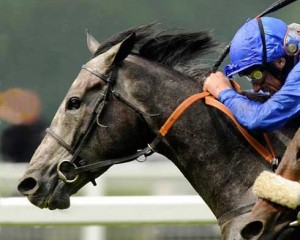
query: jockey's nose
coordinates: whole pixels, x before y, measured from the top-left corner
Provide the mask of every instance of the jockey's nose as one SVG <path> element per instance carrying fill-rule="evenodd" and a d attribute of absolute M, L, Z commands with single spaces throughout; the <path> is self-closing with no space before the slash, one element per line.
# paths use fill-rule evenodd
<path fill-rule="evenodd" d="M 26 196 L 30 194 L 33 194 L 38 188 L 38 182 L 32 177 L 27 177 L 20 182 L 18 186 L 18 191 L 22 194 Z"/>
<path fill-rule="evenodd" d="M 255 93 L 258 93 L 261 89 L 260 85 L 253 85 L 253 89 Z"/>

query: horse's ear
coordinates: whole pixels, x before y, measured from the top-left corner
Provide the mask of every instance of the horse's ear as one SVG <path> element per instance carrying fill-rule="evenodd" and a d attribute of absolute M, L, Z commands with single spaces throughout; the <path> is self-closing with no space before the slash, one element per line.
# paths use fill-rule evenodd
<path fill-rule="evenodd" d="M 99 48 L 100 47 L 100 43 L 89 33 L 88 29 L 86 30 L 87 38 L 87 45 L 90 52 L 94 55 L 95 55 L 95 54 Z"/>
<path fill-rule="evenodd" d="M 110 55 L 106 60 L 107 65 L 112 66 L 114 66 L 122 62 L 128 55 L 131 51 L 134 45 L 136 37 L 135 38 L 135 33 L 132 33 L 120 43 L 111 48 L 107 53 Z"/>

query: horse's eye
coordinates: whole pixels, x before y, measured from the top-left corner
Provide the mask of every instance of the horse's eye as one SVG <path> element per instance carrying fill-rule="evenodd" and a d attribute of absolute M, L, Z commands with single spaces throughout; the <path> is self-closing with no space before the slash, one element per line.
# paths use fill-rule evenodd
<path fill-rule="evenodd" d="M 80 108 L 81 104 L 81 100 L 77 97 L 71 97 L 68 101 L 66 107 L 66 109 L 71 110 L 75 110 Z"/>

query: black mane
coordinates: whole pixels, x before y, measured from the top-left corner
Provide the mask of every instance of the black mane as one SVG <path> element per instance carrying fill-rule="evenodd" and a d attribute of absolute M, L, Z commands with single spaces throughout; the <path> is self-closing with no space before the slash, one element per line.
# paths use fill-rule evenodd
<path fill-rule="evenodd" d="M 102 43 L 100 47 L 97 51 L 94 57 L 103 53 L 110 49 L 113 46 L 122 41 L 133 33 L 135 34 L 135 44 L 132 53 L 142 57 L 159 63 L 201 81 L 211 70 L 210 65 L 202 59 L 203 55 L 214 52 L 220 46 L 213 40 L 209 31 L 187 32 L 181 32 L 177 29 L 175 33 L 167 33 L 170 31 L 161 31 L 154 28 L 157 24 L 155 23 L 150 24 L 132 28 L 114 35 Z M 253 101 L 264 102 L 270 97 L 264 94 L 263 94 L 244 91 L 240 93 Z"/>
<path fill-rule="evenodd" d="M 175 33 L 169 33 L 169 31 L 161 31 L 154 28 L 155 24 L 151 24 L 133 28 L 117 34 L 113 36 L 101 44 L 101 46 L 98 50 L 95 55 L 96 56 L 106 51 L 114 45 L 120 42 L 133 33 L 135 33 L 136 39 L 135 45 L 133 51 L 133 53 L 142 57 L 159 63 L 192 77 L 199 79 L 209 71 L 210 67 L 207 63 L 203 65 L 203 58 L 201 62 L 201 57 L 205 54 L 215 51 L 217 44 L 212 38 L 209 31 L 188 32 L 181 32 L 177 29 Z"/>

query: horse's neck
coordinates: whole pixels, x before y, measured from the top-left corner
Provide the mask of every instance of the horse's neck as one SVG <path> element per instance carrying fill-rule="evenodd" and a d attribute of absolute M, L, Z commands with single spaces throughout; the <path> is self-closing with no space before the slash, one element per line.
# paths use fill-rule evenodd
<path fill-rule="evenodd" d="M 252 185 L 258 174 L 264 170 L 270 170 L 270 166 L 262 158 L 248 143 L 226 118 L 223 113 L 209 107 L 200 101 L 189 108 L 166 136 L 166 146 L 161 150 L 163 154 L 168 156 L 177 166 L 197 191 L 208 204 L 216 215 L 220 216 L 228 211 L 253 203 L 256 199 L 252 192 Z M 158 95 L 159 99 L 160 109 L 163 109 L 165 103 L 171 98 L 178 99 L 172 107 L 173 110 L 184 99 L 201 90 L 188 82 L 181 82 L 172 90 L 170 85 L 161 86 L 161 89 L 167 88 L 163 95 Z M 290 128 L 286 128 L 272 135 L 272 141 L 279 155 L 282 155 L 294 131 Z M 168 92 L 172 93 L 175 92 L 177 96 L 165 96 Z M 164 119 L 172 112 L 166 111 Z"/>
<path fill-rule="evenodd" d="M 224 115 L 217 110 L 207 106 L 201 101 L 199 101 L 191 106 L 175 124 L 165 138 L 164 143 L 158 146 L 158 151 L 173 161 L 198 193 L 206 202 L 217 217 L 222 215 L 227 212 L 252 203 L 256 200 L 251 188 L 255 179 L 258 175 L 262 171 L 270 168 L 253 149 Z M 186 79 L 171 72 L 160 70 L 159 66 L 151 67 L 151 77 L 143 76 L 139 82 L 131 80 L 129 80 L 130 92 L 139 97 L 138 101 L 134 95 L 132 101 L 140 107 L 150 113 L 161 113 L 156 117 L 147 118 L 151 126 L 157 132 L 164 122 L 179 104 L 188 97 L 202 90 L 197 82 L 190 79 Z M 278 144 L 282 145 L 279 140 Z"/>
<path fill-rule="evenodd" d="M 224 215 L 225 213 L 248 205 L 255 202 L 256 198 L 252 192 L 252 185 L 257 176 L 264 170 L 270 170 L 270 166 L 262 158 L 235 129 L 232 129 L 232 124 L 227 122 L 223 114 L 216 110 L 199 103 L 192 107 L 178 123 L 167 137 L 168 143 L 172 148 L 173 157 L 172 160 L 178 167 L 189 181 L 210 207 L 217 217 Z M 278 154 L 282 156 L 287 145 L 293 135 L 294 130 L 288 127 L 277 132 L 272 135 L 273 144 Z"/>
<path fill-rule="evenodd" d="M 207 106 L 201 101 L 190 106 L 165 137 L 165 143 L 159 146 L 160 153 L 166 156 L 174 162 L 195 189 L 207 203 L 215 214 L 219 216 L 225 212 L 244 204 L 254 202 L 255 198 L 249 189 L 253 183 L 256 176 L 267 167 L 258 158 L 259 157 L 228 121 L 224 115 L 217 110 Z M 197 83 L 189 80 L 184 81 L 180 79 L 173 78 L 171 82 L 166 78 L 156 83 L 157 93 L 152 97 L 153 112 L 161 112 L 160 116 L 151 119 L 153 128 L 159 129 L 163 123 L 177 106 L 186 98 L 201 90 Z M 238 196 L 238 199 L 232 199 L 232 196 Z"/>
<path fill-rule="evenodd" d="M 166 146 L 161 148 L 161 153 L 169 157 L 181 171 L 197 192 L 205 201 L 218 219 L 224 239 L 236 239 L 236 233 L 234 229 L 242 229 L 246 222 L 251 208 L 257 199 L 252 190 L 252 186 L 257 176 L 264 170 L 270 170 L 270 165 L 262 159 L 234 127 L 228 121 L 224 114 L 215 109 L 207 106 L 201 101 L 192 106 L 176 124 L 166 137 Z M 156 100 L 160 105 L 160 109 L 164 109 L 163 105 L 170 99 L 185 98 L 200 90 L 199 88 L 195 91 L 193 84 L 180 82 L 173 90 L 171 86 L 161 86 L 161 90 L 167 87 L 168 91 L 160 91 L 165 93 Z M 288 126 L 284 129 L 272 134 L 272 142 L 279 155 L 282 155 L 295 130 Z M 181 99 L 172 106 L 173 110 L 183 100 Z M 164 119 L 168 116 L 171 112 L 165 111 Z M 176 96 L 171 96 L 173 92 L 177 93 Z M 164 96 L 170 92 L 170 95 Z"/>

